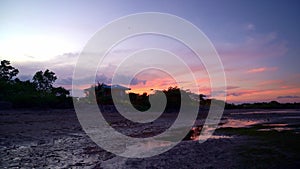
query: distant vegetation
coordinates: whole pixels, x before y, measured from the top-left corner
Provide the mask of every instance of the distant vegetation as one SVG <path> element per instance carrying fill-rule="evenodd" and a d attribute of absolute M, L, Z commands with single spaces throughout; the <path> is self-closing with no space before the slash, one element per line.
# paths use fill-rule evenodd
<path fill-rule="evenodd" d="M 54 72 L 49 70 L 41 71 L 36 72 L 31 81 L 30 80 L 22 81 L 15 77 L 19 74 L 19 70 L 10 65 L 10 62 L 6 60 L 2 60 L 0 67 L 0 109 L 13 107 L 14 108 L 69 108 L 73 106 L 72 99 L 70 96 L 70 92 L 62 87 L 54 87 L 53 84 L 57 79 Z"/>
<path fill-rule="evenodd" d="M 151 94 L 154 98 L 160 94 L 165 94 L 167 99 L 167 103 L 165 111 L 170 112 L 175 111 L 179 111 L 181 102 L 183 101 L 182 105 L 183 104 L 188 104 L 191 106 L 199 106 L 200 109 L 209 109 L 211 104 L 212 100 L 216 101 L 216 103 L 224 103 L 223 101 L 218 100 L 210 99 L 206 99 L 206 95 L 202 94 L 198 95 L 185 90 L 182 90 L 176 86 L 174 87 L 170 87 L 166 90 L 158 91 L 158 90 Z M 280 103 L 276 101 L 269 101 L 271 102 L 251 103 L 236 104 L 230 103 L 225 103 L 225 108 L 226 109 L 295 109 L 300 108 L 300 103 Z M 85 90 L 86 96 L 84 99 L 91 101 L 91 95 L 93 95 L 99 105 L 113 105 L 113 100 L 111 94 L 112 89 L 109 89 L 108 95 L 106 90 L 108 89 L 103 86 L 109 86 L 102 83 L 98 83 L 98 84 L 89 88 Z M 132 104 L 136 109 L 141 111 L 145 111 L 149 109 L 151 105 L 149 101 L 149 97 L 150 95 L 146 93 L 140 94 L 129 92 L 128 94 L 123 91 L 125 95 L 129 95 L 130 103 L 124 103 L 127 104 Z"/>
<path fill-rule="evenodd" d="M 10 65 L 10 62 L 2 59 L 0 67 L 0 109 L 7 108 L 72 108 L 73 106 L 72 98 L 69 91 L 62 87 L 54 87 L 53 84 L 57 79 L 54 72 L 48 70 L 36 72 L 31 80 L 22 81 L 16 77 L 18 76 L 19 70 Z M 140 94 L 130 92 L 128 93 L 124 91 L 129 89 L 118 85 L 110 86 L 102 83 L 98 83 L 83 91 L 87 95 L 83 98 L 79 98 L 78 101 L 84 103 L 96 103 L 100 106 L 107 105 L 114 105 L 112 97 L 112 92 L 117 92 L 121 99 L 129 96 L 130 102 L 124 100 L 123 104 L 132 104 L 137 110 L 144 111 L 148 110 L 151 106 L 149 99 L 149 94 L 146 93 Z M 166 90 L 158 91 L 154 91 L 151 95 L 154 99 L 160 95 L 165 95 L 167 99 L 167 103 L 165 111 L 170 112 L 179 111 L 181 104 L 187 104 L 191 106 L 197 106 L 203 109 L 209 109 L 212 99 L 206 99 L 206 96 L 202 94 L 198 95 L 187 90 L 183 90 L 175 86 L 176 87 L 170 87 Z M 237 105 L 233 104 L 225 103 L 225 109 L 285 109 L 300 108 L 300 103 L 279 103 L 275 100 L 270 102 L 256 103 L 251 104 L 247 103 Z M 221 100 L 217 102 L 224 103 Z"/>
<path fill-rule="evenodd" d="M 86 96 L 84 99 L 88 102 L 93 102 L 93 98 L 96 98 L 96 101 L 99 106 L 108 105 L 113 105 L 112 92 L 116 92 L 119 102 L 124 105 L 132 104 L 136 109 L 140 111 L 144 111 L 148 110 L 151 106 L 149 99 L 150 95 L 146 93 L 140 94 L 130 92 L 126 93 L 124 88 L 111 88 L 111 86 L 102 83 L 98 83 L 98 84 L 89 88 L 85 90 Z M 163 94 L 166 96 L 167 100 L 165 111 L 171 112 L 175 111 L 179 111 L 181 103 L 183 104 L 187 104 L 195 106 L 199 106 L 199 99 L 190 97 L 194 93 L 190 93 L 175 86 L 176 87 L 170 87 L 166 90 L 161 91 L 157 90 L 150 96 L 153 97 L 153 101 L 159 101 L 159 99 L 155 99 L 155 97 L 159 97 Z M 129 100 L 125 98 L 129 98 L 130 102 L 127 101 Z M 153 103 L 156 104 L 161 104 L 159 103 Z"/>
<path fill-rule="evenodd" d="M 300 103 L 280 103 L 276 101 L 272 101 L 270 102 L 252 103 L 253 104 L 248 103 L 238 104 L 240 105 L 230 104 L 226 103 L 225 109 L 300 109 Z"/>

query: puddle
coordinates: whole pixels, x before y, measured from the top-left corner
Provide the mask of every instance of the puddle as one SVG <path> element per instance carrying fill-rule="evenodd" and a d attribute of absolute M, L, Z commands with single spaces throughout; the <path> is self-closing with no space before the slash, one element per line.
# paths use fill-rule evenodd
<path fill-rule="evenodd" d="M 288 124 L 282 123 L 275 123 L 271 124 L 263 124 L 263 126 L 274 127 L 283 127 L 288 126 Z"/>
<path fill-rule="evenodd" d="M 211 139 L 227 139 L 232 138 L 231 136 L 221 135 L 211 135 L 212 129 L 213 128 L 209 128 L 205 130 L 207 131 L 201 134 L 203 135 L 200 136 L 202 128 L 201 126 L 197 127 L 193 127 L 185 138 L 184 140 L 191 140 L 195 141 Z"/>
<path fill-rule="evenodd" d="M 300 119 L 300 116 L 287 116 L 285 117 L 282 118 L 289 119 Z"/>
<path fill-rule="evenodd" d="M 279 132 L 284 131 L 289 131 L 293 130 L 293 128 L 283 127 L 275 127 L 273 128 L 259 129 L 256 131 L 274 131 L 274 130 Z"/>
<path fill-rule="evenodd" d="M 193 140 L 196 141 L 205 140 L 203 141 L 210 139 L 217 139 L 215 140 L 220 139 L 229 139 L 233 138 L 233 136 L 221 135 L 202 135 L 197 137 Z"/>
<path fill-rule="evenodd" d="M 270 111 L 264 110 L 266 111 L 251 111 L 247 112 L 249 111 L 245 112 L 233 112 L 229 114 L 234 115 L 245 115 L 260 114 L 283 114 L 294 113 L 292 114 L 297 113 L 299 113 L 299 111 L 289 110 L 280 110 Z"/>
<path fill-rule="evenodd" d="M 288 127 L 289 125 L 290 124 L 282 123 L 272 123 L 268 124 L 264 124 L 261 126 L 269 127 L 271 128 L 267 128 L 256 130 L 259 131 L 279 131 L 277 132 L 285 131 L 289 131 L 297 129 L 295 128 Z"/>
<path fill-rule="evenodd" d="M 185 137 L 183 140 L 196 140 L 199 136 L 201 132 L 202 128 L 203 127 L 199 126 L 197 127 L 193 127 Z"/>
<path fill-rule="evenodd" d="M 228 128 L 226 127 L 235 128 L 239 128 L 250 127 L 252 125 L 258 124 L 263 122 L 263 120 L 250 120 L 234 119 L 229 119 L 227 122 L 219 126 L 219 128 Z"/>

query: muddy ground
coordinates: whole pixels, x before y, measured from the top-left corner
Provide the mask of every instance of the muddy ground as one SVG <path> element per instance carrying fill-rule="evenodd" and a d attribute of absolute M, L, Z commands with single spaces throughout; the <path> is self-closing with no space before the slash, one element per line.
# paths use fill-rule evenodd
<path fill-rule="evenodd" d="M 291 122 L 283 127 L 294 127 L 293 130 L 273 130 L 272 125 L 266 128 L 267 124 L 283 118 L 277 114 L 269 115 L 261 114 L 260 116 L 247 113 L 243 115 L 235 113 L 244 111 L 226 111 L 222 120 L 223 128 L 221 127 L 215 132 L 215 136 L 201 144 L 198 141 L 186 139 L 170 150 L 162 154 L 147 158 L 126 158 L 115 155 L 104 150 L 95 144 L 85 133 L 79 123 L 76 114 L 74 110 L 0 110 L 0 168 L 297 168 L 300 166 L 299 153 L 299 118 L 299 114 L 292 114 L 296 118 L 290 118 Z M 261 123 L 249 123 L 252 126 L 230 126 L 231 119 L 245 119 L 249 122 L 255 119 Z M 111 113 L 108 117 L 114 119 L 111 125 L 124 125 L 116 119 Z M 130 127 L 125 125 L 132 134 L 137 134 Z"/>

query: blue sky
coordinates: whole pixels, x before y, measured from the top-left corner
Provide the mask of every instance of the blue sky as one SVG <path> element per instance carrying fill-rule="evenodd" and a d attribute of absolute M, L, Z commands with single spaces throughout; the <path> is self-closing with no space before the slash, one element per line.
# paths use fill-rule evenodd
<path fill-rule="evenodd" d="M 291 101 L 300 101 L 300 79 L 299 62 L 300 46 L 300 1 L 241 1 L 233 0 L 223 1 L 219 0 L 205 1 L 166 1 L 162 0 L 150 1 L 131 0 L 125 1 L 28 1 L 1 0 L 0 5 L 0 59 L 10 60 L 14 66 L 19 68 L 24 79 L 29 78 L 35 72 L 41 69 L 50 68 L 62 79 L 56 83 L 67 86 L 71 78 L 78 54 L 87 42 L 100 28 L 119 17 L 140 12 L 160 12 L 173 14 L 188 20 L 202 30 L 213 43 L 219 53 L 224 65 L 230 89 L 228 99 L 234 102 L 252 102 L 256 100 L 262 101 L 277 100 L 282 102 Z M 147 76 L 149 84 L 154 80 Z M 139 88 L 146 88 L 140 84 Z M 210 87 L 204 85 L 204 89 Z"/>

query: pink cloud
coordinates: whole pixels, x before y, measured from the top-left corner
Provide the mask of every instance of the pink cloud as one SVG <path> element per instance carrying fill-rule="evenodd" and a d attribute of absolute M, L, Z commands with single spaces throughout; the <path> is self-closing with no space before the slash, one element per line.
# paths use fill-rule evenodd
<path fill-rule="evenodd" d="M 280 86 L 281 89 L 286 89 L 291 87 L 287 85 L 286 85 Z"/>
<path fill-rule="evenodd" d="M 282 80 L 265 80 L 261 81 L 259 84 L 258 82 L 258 86 L 274 85 L 280 85 L 284 84 L 284 81 Z"/>
<path fill-rule="evenodd" d="M 230 102 L 254 102 L 269 101 L 274 100 L 278 100 L 278 96 L 299 96 L 300 94 L 300 88 L 296 87 L 297 88 L 287 88 L 267 89 L 239 89 L 234 91 L 227 94 L 227 100 Z M 293 101 L 300 101 L 299 98 L 283 98 L 286 99 L 290 99 L 289 102 Z M 293 99 L 295 100 L 290 100 Z"/>
<path fill-rule="evenodd" d="M 261 68 L 256 68 L 248 70 L 247 73 L 259 73 L 269 71 L 274 71 L 278 69 L 277 67 L 259 67 Z"/>

